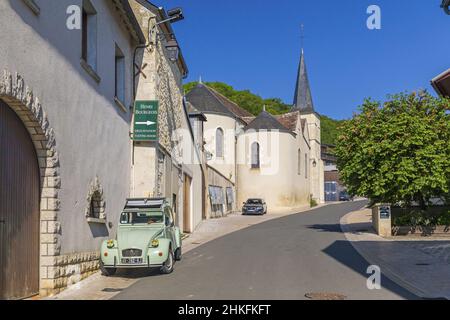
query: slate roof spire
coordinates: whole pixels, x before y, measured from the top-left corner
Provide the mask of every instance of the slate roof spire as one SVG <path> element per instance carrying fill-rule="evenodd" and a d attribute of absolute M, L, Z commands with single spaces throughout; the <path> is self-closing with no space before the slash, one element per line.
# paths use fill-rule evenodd
<path fill-rule="evenodd" d="M 308 77 L 303 48 L 302 47 L 299 67 L 295 92 L 293 110 L 298 110 L 304 113 L 311 113 L 315 112 L 312 97 L 309 80 Z"/>

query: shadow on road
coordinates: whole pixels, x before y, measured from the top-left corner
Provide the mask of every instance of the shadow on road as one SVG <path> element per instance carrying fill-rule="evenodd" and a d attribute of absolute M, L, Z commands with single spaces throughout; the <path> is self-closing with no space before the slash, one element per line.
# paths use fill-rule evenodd
<path fill-rule="evenodd" d="M 135 269 L 118 269 L 116 274 L 112 277 L 126 278 L 131 279 L 146 278 L 150 277 L 165 276 L 160 273 L 158 268 L 146 269 L 137 268 Z"/>
<path fill-rule="evenodd" d="M 322 251 L 337 261 L 342 264 L 365 277 L 369 277 L 372 273 L 368 274 L 367 272 L 367 268 L 369 265 L 366 261 L 353 247 L 350 242 L 343 240 L 338 240 L 333 243 Z M 411 300 L 416 300 L 421 299 L 415 295 L 404 289 L 386 277 L 382 273 L 381 278 L 381 286 L 386 289 L 406 299 Z"/>
<path fill-rule="evenodd" d="M 341 229 L 341 228 L 340 224 L 313 224 L 315 225 L 311 225 L 307 226 L 307 228 L 315 230 L 322 232 L 324 232 L 343 233 Z M 357 224 L 353 224 L 355 232 L 367 232 L 370 230 L 369 229 L 366 223 L 355 223 Z"/>

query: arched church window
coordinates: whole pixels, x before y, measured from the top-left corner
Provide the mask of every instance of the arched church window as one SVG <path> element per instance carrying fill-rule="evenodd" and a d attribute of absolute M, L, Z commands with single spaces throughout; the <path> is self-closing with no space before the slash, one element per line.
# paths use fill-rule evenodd
<path fill-rule="evenodd" d="M 257 169 L 260 168 L 260 147 L 258 143 L 256 142 L 254 142 L 251 147 L 251 166 L 253 169 Z"/>
<path fill-rule="evenodd" d="M 220 158 L 224 157 L 224 133 L 222 129 L 220 128 L 219 127 L 216 131 L 216 157 Z"/>

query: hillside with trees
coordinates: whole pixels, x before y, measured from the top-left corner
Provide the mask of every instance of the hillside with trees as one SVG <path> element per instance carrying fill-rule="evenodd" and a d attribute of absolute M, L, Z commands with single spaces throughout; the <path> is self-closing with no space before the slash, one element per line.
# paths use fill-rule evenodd
<path fill-rule="evenodd" d="M 267 111 L 274 115 L 277 115 L 289 112 L 291 108 L 291 105 L 284 103 L 280 98 L 269 98 L 265 99 L 260 96 L 255 94 L 248 90 L 241 90 L 243 91 L 236 90 L 230 85 L 220 82 L 205 82 L 206 85 L 214 89 L 229 99 L 256 116 L 263 110 L 263 106 L 265 105 Z M 334 120 L 326 116 L 321 115 L 322 135 L 322 144 L 335 144 L 337 140 L 337 128 L 343 121 Z M 197 82 L 191 82 L 184 85 L 184 89 L 186 94 L 199 83 Z"/>

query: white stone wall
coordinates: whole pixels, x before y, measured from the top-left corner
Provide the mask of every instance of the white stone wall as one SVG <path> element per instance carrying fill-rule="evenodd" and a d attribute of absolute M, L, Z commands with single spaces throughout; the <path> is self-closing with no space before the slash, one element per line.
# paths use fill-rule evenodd
<path fill-rule="evenodd" d="M 238 194 L 238 204 L 240 205 L 249 198 L 262 198 L 266 201 L 269 211 L 302 206 L 308 204 L 310 191 L 310 177 L 305 177 L 305 163 L 304 159 L 305 153 L 309 159 L 310 151 L 309 147 L 300 130 L 300 122 L 298 122 L 297 131 L 297 135 L 280 132 L 267 131 L 249 132 L 239 135 L 238 142 L 238 182 L 237 186 Z M 261 166 L 258 170 L 251 167 L 251 145 L 255 142 L 259 143 L 260 147 L 260 158 Z M 301 171 L 298 170 L 298 150 L 301 149 Z"/>
<path fill-rule="evenodd" d="M 166 42 L 165 37 L 158 37 L 158 42 L 154 36 L 150 39 L 156 44 L 139 51 L 138 59 L 141 65 L 147 64 L 138 78 L 136 100 L 159 100 L 158 128 L 159 126 L 159 141 L 154 143 L 146 142 L 135 143 L 133 150 L 134 158 L 131 186 L 133 196 L 164 196 L 171 200 L 174 193 L 177 198 L 177 221 L 181 226 L 184 222 L 183 210 L 184 204 L 183 194 L 184 178 L 185 173 L 192 178 L 193 199 L 192 197 L 191 223 L 195 228 L 201 220 L 202 214 L 202 184 L 202 172 L 200 168 L 200 160 L 192 161 L 188 154 L 194 153 L 194 143 L 189 130 L 189 120 L 184 112 L 183 101 L 182 73 L 177 64 L 169 61 L 165 46 Z M 147 38 L 149 34 L 149 19 L 150 17 L 150 30 L 155 24 L 155 14 L 140 5 L 137 1 L 131 0 L 130 4 Z M 184 172 L 184 167 L 189 172 Z M 160 28 L 157 32 L 163 32 Z M 198 156 L 194 154 L 194 158 Z"/>
<path fill-rule="evenodd" d="M 94 266 L 82 266 L 86 261 L 95 265 L 95 253 L 100 249 L 100 243 L 115 231 L 106 224 L 89 224 L 85 212 L 91 182 L 98 176 L 102 184 L 106 207 L 105 218 L 114 225 L 123 206 L 123 201 L 129 194 L 130 143 L 129 134 L 131 113 L 117 105 L 114 100 L 114 64 L 115 42 L 119 45 L 125 55 L 126 65 L 131 67 L 132 45 L 131 37 L 122 23 L 122 18 L 109 0 L 91 0 L 98 13 L 98 54 L 97 73 L 101 79 L 98 83 L 80 65 L 81 49 L 81 30 L 70 30 L 66 28 L 67 10 L 68 5 L 81 5 L 83 0 L 40 0 L 40 15 L 35 14 L 21 1 L 0 1 L 0 42 L 0 71 L 6 70 L 7 83 L 14 84 L 14 93 L 5 94 L 2 98 L 16 111 L 40 146 L 36 144 L 43 185 L 41 207 L 41 278 L 40 287 L 43 294 L 56 292 L 71 281 L 61 280 L 70 277 L 74 279 L 81 278 L 93 270 Z M 131 105 L 131 68 L 127 68 L 125 107 Z M 92 253 L 94 258 L 77 258 L 81 253 Z M 74 265 L 70 270 L 62 266 Z"/>
<path fill-rule="evenodd" d="M 304 114 L 300 116 L 307 120 L 307 128 L 309 132 L 309 142 L 311 149 L 311 158 L 310 156 L 311 164 L 311 192 L 313 197 L 317 202 L 321 203 L 325 203 L 324 194 L 324 164 L 321 158 L 321 128 L 320 119 L 318 115 L 314 113 L 309 114 Z M 313 165 L 315 160 L 316 166 Z"/>
<path fill-rule="evenodd" d="M 208 161 L 208 165 L 219 171 L 222 175 L 234 183 L 236 182 L 236 142 L 235 138 L 236 134 L 236 127 L 242 126 L 233 118 L 227 116 L 209 113 L 205 113 L 208 121 L 204 125 L 204 138 L 206 151 L 213 155 L 212 159 Z M 217 157 L 216 144 L 216 132 L 219 127 L 224 131 L 224 157 Z"/>

